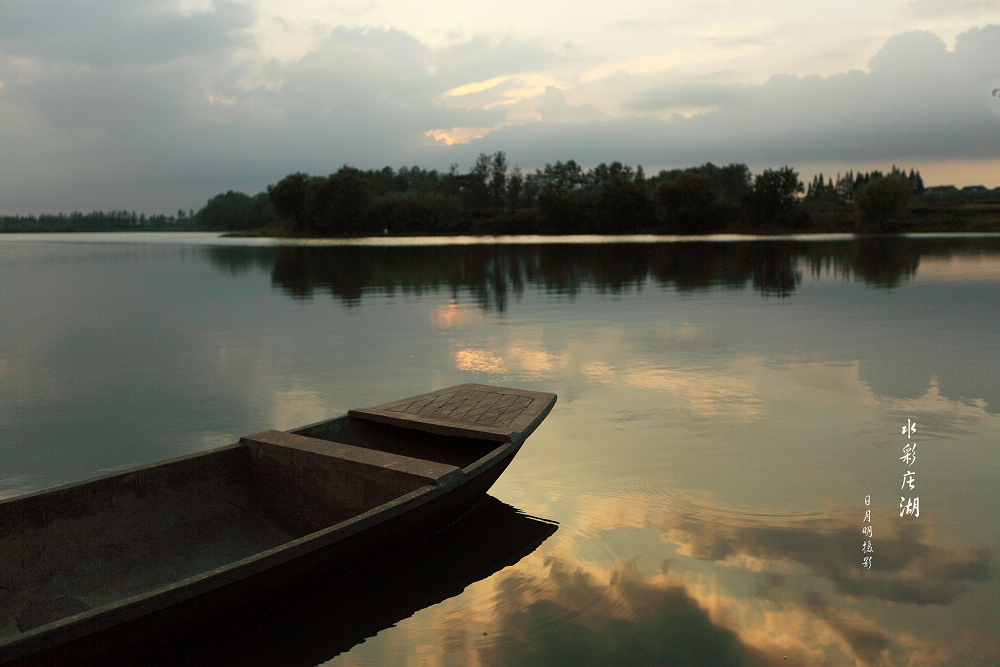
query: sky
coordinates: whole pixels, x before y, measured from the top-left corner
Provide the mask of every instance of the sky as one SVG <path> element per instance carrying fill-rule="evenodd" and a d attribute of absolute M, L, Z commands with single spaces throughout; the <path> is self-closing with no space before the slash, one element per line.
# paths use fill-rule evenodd
<path fill-rule="evenodd" d="M 654 174 L 663 168 L 744 162 L 755 172 L 790 164 L 804 181 L 854 170 L 917 168 L 927 184 L 1000 186 L 1000 94 L 990 94 L 1000 86 L 1000 0 L 844 0 L 840 3 L 766 0 L 570 2 L 564 0 L 484 2 L 451 1 L 342 3 L 325 0 L 3 0 L 0 17 L 0 215 L 123 209 L 153 214 L 200 208 L 215 194 L 232 190 L 255 194 L 295 170 L 324 176 L 347 164 L 364 169 L 410 165 L 467 171 L 479 153 L 506 152 L 509 164 L 528 172 L 558 160 L 574 160 L 586 167 L 617 160 Z"/>

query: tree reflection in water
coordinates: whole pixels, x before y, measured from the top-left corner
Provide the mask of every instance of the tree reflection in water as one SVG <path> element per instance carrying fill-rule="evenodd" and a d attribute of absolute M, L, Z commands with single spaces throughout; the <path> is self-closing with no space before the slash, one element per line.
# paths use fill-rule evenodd
<path fill-rule="evenodd" d="M 411 294 L 445 290 L 473 294 L 483 310 L 505 313 L 511 298 L 518 299 L 529 284 L 559 295 L 574 296 L 587 286 L 610 294 L 638 289 L 648 284 L 674 288 L 680 292 L 725 286 L 735 289 L 752 288 L 765 296 L 788 297 L 796 291 L 804 272 L 815 274 L 825 270 L 878 287 L 894 287 L 915 276 L 921 257 L 945 256 L 957 253 L 999 251 L 997 239 L 871 237 L 848 241 L 693 241 L 662 243 L 573 243 L 371 246 L 364 245 L 256 247 L 220 247 L 208 249 L 213 264 L 232 273 L 254 266 L 271 271 L 273 284 L 295 298 L 310 298 L 317 292 L 327 292 L 347 304 L 356 304 L 366 293 Z"/>

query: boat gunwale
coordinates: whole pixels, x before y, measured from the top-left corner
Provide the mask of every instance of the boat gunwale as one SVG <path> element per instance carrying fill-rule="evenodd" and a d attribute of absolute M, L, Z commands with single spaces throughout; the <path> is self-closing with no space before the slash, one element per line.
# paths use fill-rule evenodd
<path fill-rule="evenodd" d="M 90 635 L 241 581 L 334 544 L 339 541 L 395 518 L 454 490 L 456 485 L 426 484 L 352 517 L 248 556 L 144 592 L 61 618 L 0 641 L 0 650 L 13 655 L 0 657 L 0 661 L 23 658 Z M 0 502 L 29 499 L 147 470 L 181 461 L 220 453 L 249 446 L 242 441 L 210 450 L 194 453 L 47 489 Z M 494 448 L 486 455 L 462 469 L 466 479 L 459 486 L 463 486 L 502 461 L 515 455 L 521 444 L 508 442 Z M 316 424 L 331 422 L 348 416 L 343 415 Z"/>
<path fill-rule="evenodd" d="M 236 442 L 211 449 L 195 452 L 119 470 L 112 471 L 107 473 L 72 482 L 67 482 L 7 498 L 0 499 L 0 509 L 16 503 L 71 490 L 76 487 L 81 487 L 121 477 L 125 477 L 153 469 L 188 460 L 221 454 L 231 450 L 236 450 L 246 445 L 240 442 Z"/>

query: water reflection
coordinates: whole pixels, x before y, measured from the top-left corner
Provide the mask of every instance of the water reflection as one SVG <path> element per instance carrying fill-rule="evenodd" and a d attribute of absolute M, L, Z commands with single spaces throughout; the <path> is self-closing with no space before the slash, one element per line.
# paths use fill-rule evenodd
<path fill-rule="evenodd" d="M 5 263 L 13 289 L 0 294 L 0 339 L 14 341 L 0 356 L 0 495 L 88 476 L 100 469 L 159 459 L 231 441 L 244 432 L 309 423 L 355 407 L 462 382 L 507 384 L 557 392 L 560 403 L 493 489 L 498 498 L 561 524 L 540 549 L 451 596 L 430 597 L 381 621 L 392 626 L 376 633 L 321 593 L 298 614 L 284 603 L 226 639 L 201 642 L 202 662 L 238 661 L 319 662 L 341 652 L 333 664 L 610 664 L 617 659 L 638 664 L 996 664 L 1000 648 L 995 632 L 997 523 L 995 435 L 1000 424 L 997 314 L 1000 246 L 996 238 L 851 240 L 362 247 L 194 247 L 137 252 L 112 246 L 59 247 L 45 272 L 41 243 L 35 265 Z M 898 426 L 909 417 L 920 423 L 922 517 L 909 523 L 892 513 L 899 499 Z M 875 525 L 875 571 L 862 571 L 860 501 L 869 492 L 881 513 Z M 125 258 L 112 266 L 75 260 L 104 253 Z M 363 599 L 377 573 L 342 595 Z M 383 591 L 360 609 L 385 604 Z"/>
<path fill-rule="evenodd" d="M 490 639 L 452 654 L 465 664 L 510 665 L 598 665 L 613 661 L 641 665 L 868 665 L 989 664 L 999 645 L 989 623 L 963 623 L 964 610 L 956 616 L 934 615 L 934 636 L 899 630 L 917 623 L 926 605 L 948 606 L 971 594 L 990 595 L 984 586 L 991 575 L 991 554 L 985 549 L 943 544 L 925 524 L 887 531 L 879 542 L 885 563 L 876 574 L 860 573 L 854 558 L 860 540 L 853 511 L 782 520 L 690 515 L 651 507 L 640 497 L 605 501 L 625 506 L 609 513 L 630 516 L 639 508 L 648 512 L 649 525 L 622 527 L 603 520 L 593 530 L 642 546 L 651 531 L 675 551 L 654 564 L 640 558 L 604 565 L 583 558 L 581 542 L 569 532 L 542 553 L 534 554 L 514 570 L 495 579 L 490 589 L 477 592 L 489 602 L 473 598 L 468 607 L 489 612 L 467 612 L 452 620 L 451 635 L 472 634 L 477 627 L 489 628 Z M 705 561 L 708 569 L 691 564 L 690 559 Z M 580 527 L 576 536 L 590 531 Z"/>
<path fill-rule="evenodd" d="M 872 286 L 894 288 L 916 276 L 922 258 L 965 254 L 1000 255 L 1000 239 L 875 237 L 846 241 L 793 241 L 645 243 L 613 243 L 513 245 L 494 244 L 385 247 L 359 246 L 210 247 L 206 250 L 213 265 L 232 274 L 254 268 L 271 271 L 273 284 L 294 298 L 311 298 L 316 292 L 328 292 L 346 305 L 358 304 L 366 292 L 414 294 L 443 290 L 473 294 L 482 309 L 503 314 L 512 300 L 522 297 L 526 285 L 536 285 L 551 293 L 574 296 L 587 287 L 614 294 L 640 289 L 650 282 L 684 292 L 722 286 L 737 289 L 750 287 L 764 296 L 789 297 L 797 291 L 805 272 L 815 276 L 826 274 L 859 279 Z"/>
<path fill-rule="evenodd" d="M 525 514 L 487 495 L 470 512 L 454 524 L 416 544 L 348 575 L 306 581 L 300 590 L 288 592 L 287 598 L 271 600 L 266 604 L 244 609 L 229 622 L 222 618 L 211 628 L 185 628 L 183 643 L 173 634 L 137 645 L 116 645 L 109 654 L 104 646 L 88 659 L 119 665 L 313 665 L 329 660 L 419 611 L 460 593 L 469 585 L 514 564 L 532 552 L 557 531 L 557 524 Z"/>
<path fill-rule="evenodd" d="M 859 509 L 849 516 L 825 516 L 793 520 L 772 518 L 710 521 L 670 511 L 663 512 L 658 520 L 661 537 L 679 547 L 678 553 L 695 558 L 729 564 L 778 564 L 778 571 L 806 573 L 811 586 L 815 586 L 818 576 L 828 581 L 839 595 L 921 605 L 946 605 L 989 579 L 992 569 L 992 554 L 985 548 L 941 544 L 935 539 L 930 521 L 901 523 L 885 515 L 879 533 L 880 582 L 877 589 L 865 585 L 865 580 L 858 576 L 858 517 L 864 512 Z M 788 585 L 790 577 L 783 576 L 759 589 L 758 594 L 770 597 L 769 588 Z"/>
<path fill-rule="evenodd" d="M 895 287 L 915 274 L 920 262 L 920 249 L 916 244 L 903 242 L 891 237 L 861 238 L 856 242 L 851 267 L 855 274 L 863 278 L 866 283 L 878 287 Z"/>
<path fill-rule="evenodd" d="M 712 618 L 712 614 L 678 581 L 667 573 L 660 577 L 645 578 L 628 567 L 605 573 L 588 572 L 569 561 L 554 558 L 548 562 L 542 578 L 533 582 L 520 581 L 521 574 L 512 574 L 498 584 L 496 628 L 503 638 L 484 648 L 476 657 L 482 665 L 595 665 L 612 663 L 642 665 L 773 665 L 781 653 L 764 651 L 748 644 L 735 632 Z"/>
<path fill-rule="evenodd" d="M 932 277 L 935 268 L 967 257 L 994 258 L 1000 256 L 1000 238 L 927 238 L 881 237 L 833 241 L 752 241 L 732 242 L 442 245 L 436 246 L 351 246 L 206 249 L 214 266 L 230 272 L 252 266 L 270 272 L 273 287 L 297 300 L 310 300 L 325 292 L 352 309 L 368 297 L 447 295 L 451 304 L 437 307 L 436 322 L 440 328 L 454 328 L 458 316 L 466 326 L 474 321 L 461 302 L 470 300 L 483 314 L 501 317 L 530 295 L 572 300 L 594 293 L 613 297 L 668 290 L 683 296 L 705 293 L 753 291 L 765 298 L 796 302 L 806 276 L 813 283 L 843 280 L 892 291 L 915 279 L 923 263 Z M 969 345 L 957 349 L 940 339 L 952 322 L 965 320 L 969 333 L 983 332 L 982 298 L 972 286 L 958 286 L 953 293 L 933 295 L 939 312 L 918 321 L 916 310 L 905 310 L 906 320 L 892 319 L 892 309 L 904 310 L 905 296 L 883 304 L 860 298 L 847 303 L 829 291 L 833 301 L 818 301 L 788 322 L 773 321 L 766 345 L 787 353 L 797 349 L 822 350 L 851 362 L 860 357 L 860 375 L 881 394 L 914 398 L 935 387 L 952 398 L 986 401 L 991 411 L 1000 410 L 1000 394 L 992 376 L 969 359 L 990 347 L 990 341 L 969 340 Z M 513 351 L 465 345 L 453 352 L 453 363 L 458 370 L 499 375 L 515 370 L 552 369 L 560 354 L 541 348 Z M 688 381 L 678 369 L 656 367 L 616 369 L 601 359 L 584 371 L 588 377 L 637 386 L 674 386 Z M 698 401 L 741 400 L 748 392 L 744 379 L 712 378 L 701 369 L 692 382 L 704 396 Z M 883 318 L 878 335 L 898 341 L 896 345 L 861 345 L 859 323 Z M 741 308 L 731 314 L 745 328 L 762 313 Z M 679 344 L 708 346 L 712 341 L 707 334 L 702 342 L 688 341 Z M 748 397 L 747 415 L 758 410 Z M 911 335 L 912 327 L 922 327 L 921 336 Z M 639 341 L 623 340 L 621 345 L 634 345 Z M 976 281 L 974 271 L 964 277 Z"/>

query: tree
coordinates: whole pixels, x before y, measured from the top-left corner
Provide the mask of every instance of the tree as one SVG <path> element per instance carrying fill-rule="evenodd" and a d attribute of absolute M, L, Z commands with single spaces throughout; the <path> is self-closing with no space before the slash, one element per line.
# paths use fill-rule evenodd
<path fill-rule="evenodd" d="M 488 193 L 492 206 L 498 206 L 502 205 L 506 198 L 507 165 L 506 156 L 503 151 L 499 151 L 494 154 L 490 160 L 488 172 L 489 172 Z"/>
<path fill-rule="evenodd" d="M 280 219 L 288 225 L 292 233 L 304 233 L 306 223 L 306 194 L 313 179 L 307 174 L 302 172 L 297 172 L 287 176 L 276 184 L 267 186 L 267 195 L 273 209 Z"/>
<path fill-rule="evenodd" d="M 625 233 L 650 226 L 654 219 L 651 203 L 644 186 L 636 184 L 631 175 L 625 176 L 620 175 L 601 185 L 596 194 L 594 203 L 598 232 Z"/>
<path fill-rule="evenodd" d="M 265 193 L 251 197 L 243 193 L 231 191 L 217 195 L 208 201 L 207 205 L 191 216 L 199 229 L 234 231 L 256 229 L 272 224 L 277 220 Z M 144 215 L 140 220 L 140 225 L 145 223 Z"/>
<path fill-rule="evenodd" d="M 311 182 L 307 190 L 305 205 L 307 216 L 306 233 L 353 235 L 360 232 L 359 224 L 361 216 L 371 199 L 368 189 L 358 170 L 345 166 L 325 179 L 316 179 Z"/>
<path fill-rule="evenodd" d="M 900 174 L 894 174 L 889 176 L 874 178 L 854 193 L 854 202 L 858 216 L 858 232 L 872 234 L 888 231 L 889 225 L 903 220 L 907 217 L 909 204 L 913 196 L 913 188 L 907 178 Z"/>
<path fill-rule="evenodd" d="M 469 208 L 476 209 L 486 208 L 490 205 L 491 193 L 488 186 L 493 160 L 491 156 L 485 153 L 480 153 L 477 157 L 475 164 L 469 173 L 464 179 L 464 185 L 461 192 L 464 204 Z"/>
<path fill-rule="evenodd" d="M 680 233 L 695 233 L 709 231 L 715 227 L 717 222 L 713 210 L 717 197 L 710 178 L 707 174 L 690 172 L 681 173 L 677 179 L 660 183 L 654 192 L 653 198 L 660 210 L 664 221 L 669 231 Z"/>
<path fill-rule="evenodd" d="M 511 210 L 515 209 L 519 203 L 524 183 L 524 178 L 521 169 L 515 166 L 507 180 L 506 195 L 508 205 Z"/>
<path fill-rule="evenodd" d="M 751 174 L 747 165 L 743 163 L 733 163 L 717 169 L 712 163 L 708 163 L 702 168 L 714 167 L 707 173 L 710 177 L 722 203 L 733 205 L 741 204 L 751 186 Z"/>
<path fill-rule="evenodd" d="M 635 182 L 635 173 L 630 166 L 626 165 L 618 161 L 615 161 L 610 164 L 602 163 L 588 171 L 586 175 L 586 186 L 591 189 L 596 190 L 608 183 L 618 180 L 629 182 Z"/>
<path fill-rule="evenodd" d="M 542 213 L 543 231 L 551 233 L 573 233 L 581 230 L 585 217 L 585 208 L 583 204 L 581 189 L 585 179 L 582 169 L 575 161 L 570 160 L 565 163 L 558 161 L 554 165 L 546 164 L 543 170 L 538 170 L 526 179 L 526 190 L 537 192 L 537 200 Z"/>
<path fill-rule="evenodd" d="M 804 191 L 804 186 L 795 170 L 786 165 L 777 171 L 768 169 L 755 177 L 753 185 L 748 197 L 748 209 L 757 224 L 776 224 L 788 221 L 789 214 L 797 201 L 796 195 Z"/>

